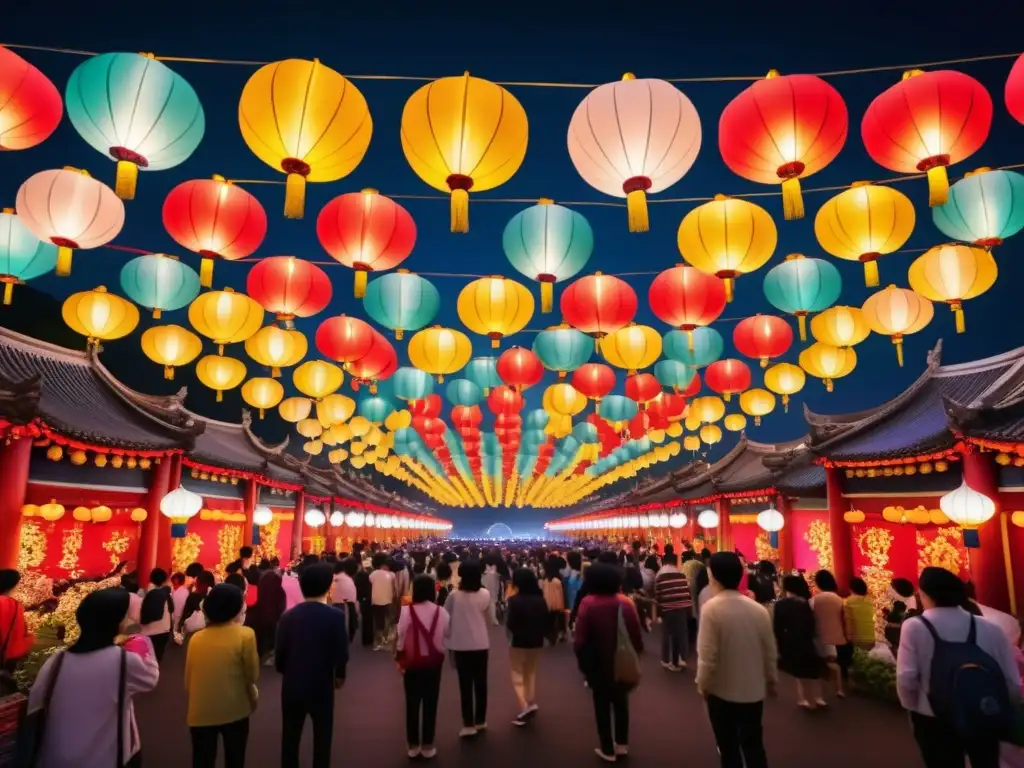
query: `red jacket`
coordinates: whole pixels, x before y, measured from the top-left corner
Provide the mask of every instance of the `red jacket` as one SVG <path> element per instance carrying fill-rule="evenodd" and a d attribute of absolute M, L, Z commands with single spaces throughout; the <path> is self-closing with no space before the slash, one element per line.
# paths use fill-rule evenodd
<path fill-rule="evenodd" d="M 34 637 L 27 630 L 24 615 L 24 608 L 18 600 L 7 596 L 0 596 L 0 649 L 2 649 L 2 661 L 7 662 L 22 658 L 30 652 L 34 643 Z"/>

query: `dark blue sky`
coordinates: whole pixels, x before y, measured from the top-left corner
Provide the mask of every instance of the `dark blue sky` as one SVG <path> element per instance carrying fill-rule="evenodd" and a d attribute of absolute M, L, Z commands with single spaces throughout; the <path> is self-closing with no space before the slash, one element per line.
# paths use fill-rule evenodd
<path fill-rule="evenodd" d="M 451 76 L 465 70 L 487 79 L 603 83 L 630 71 L 641 77 L 696 77 L 763 74 L 772 67 L 790 73 L 900 64 L 1019 51 L 1024 10 L 1010 3 L 855 4 L 850 11 L 797 11 L 785 4 L 650 3 L 644 11 L 626 3 L 384 3 L 337 11 L 332 3 L 257 3 L 100 4 L 82 5 L 26 4 L 3 18 L 3 41 L 101 51 L 145 51 L 171 55 L 271 61 L 287 57 L 318 58 L 344 74 Z M 1022 344 L 1019 323 L 1006 321 L 1024 283 L 1024 234 L 997 249 L 1000 278 L 991 292 L 967 304 L 968 334 L 956 338 L 951 314 L 940 306 L 931 327 L 906 341 L 907 368 L 897 369 L 890 340 L 874 336 L 858 348 L 859 368 L 830 394 L 813 378 L 789 415 L 774 413 L 750 436 L 768 442 L 802 435 L 801 402 L 822 413 L 865 409 L 898 393 L 920 373 L 927 350 L 942 336 L 945 362 L 955 362 L 998 353 Z M 170 188 L 186 179 L 220 173 L 230 178 L 282 178 L 250 154 L 238 131 L 236 101 L 253 67 L 181 63 L 172 65 L 197 91 L 206 111 L 207 133 L 196 154 L 175 170 L 141 174 L 138 197 L 127 205 L 127 223 L 116 244 L 181 253 L 163 230 L 159 207 Z M 398 140 L 401 108 L 418 83 L 358 80 L 374 118 L 374 136 L 364 161 L 351 176 L 335 184 L 309 186 L 305 220 L 283 219 L 281 186 L 249 187 L 267 208 L 271 229 L 259 255 L 291 254 L 320 261 L 326 258 L 315 237 L 315 214 L 332 196 L 370 186 L 395 195 L 432 193 L 407 166 Z M 581 89 L 512 87 L 530 119 L 530 144 L 524 164 L 511 181 L 488 196 L 596 201 L 607 200 L 577 177 L 564 145 L 569 118 L 586 91 Z M 522 206 L 473 202 L 469 235 L 450 235 L 446 201 L 403 201 L 420 229 L 416 249 L 405 265 L 415 271 L 501 273 L 517 277 L 500 249 L 503 225 Z M 652 204 L 650 234 L 629 235 L 624 210 L 582 207 L 594 230 L 597 247 L 586 271 L 661 270 L 677 263 L 676 226 L 693 204 Z M 682 197 L 764 189 L 731 174 L 719 158 L 716 135 L 718 114 L 744 83 L 681 84 L 702 117 L 705 141 L 692 171 L 665 196 Z M 900 77 L 898 71 L 832 78 L 851 112 L 851 134 L 837 161 L 805 183 L 805 188 L 891 176 L 867 157 L 859 137 L 859 120 L 870 100 Z M 0 200 L 10 205 L 22 180 L 38 170 L 72 164 L 112 182 L 114 165 L 84 143 L 66 120 L 40 148 L 3 155 Z M 1024 129 L 1004 110 L 1002 91 L 1010 60 L 960 65 L 988 88 L 996 105 L 993 130 L 984 148 L 952 173 L 953 179 L 978 166 L 1024 162 Z M 102 283 L 115 287 L 125 254 L 104 250 L 79 253 L 71 279 L 44 278 L 35 285 L 57 297 Z M 783 222 L 780 198 L 763 201 L 779 225 L 780 243 L 770 267 L 792 251 L 821 256 L 813 235 L 813 214 L 829 195 L 808 194 L 804 221 Z M 942 241 L 928 211 L 926 185 L 921 181 L 899 185 L 917 205 L 918 225 L 907 247 L 924 248 Z M 741 279 L 727 317 L 773 311 L 760 290 L 765 269 Z M 327 313 L 298 325 L 310 334 L 328 313 L 364 314 L 351 295 L 351 271 L 332 268 L 336 295 Z M 62 89 L 80 57 L 24 51 Z M 858 264 L 834 260 L 845 279 L 841 303 L 859 305 L 868 294 Z M 458 327 L 453 301 L 465 279 L 436 278 L 444 303 L 437 322 Z M 906 285 L 906 270 L 915 256 L 899 253 L 881 260 L 882 282 Z M 219 264 L 217 282 L 243 288 L 247 265 Z M 637 320 L 665 330 L 646 309 L 647 277 L 628 279 L 642 299 Z M 127 367 L 119 373 L 136 386 L 160 387 L 164 384 Z M 236 419 L 239 400 L 236 394 L 217 415 Z M 552 325 L 558 317 L 537 315 L 530 327 Z M 212 399 L 199 394 L 193 406 L 208 413 Z M 523 513 L 502 511 L 486 517 L 494 521 Z M 138 333 L 111 347 L 138 345 Z M 486 340 L 474 339 L 478 353 L 489 354 Z M 731 323 L 720 327 L 731 351 Z M 169 321 L 187 324 L 183 312 L 167 315 Z M 182 382 L 200 387 L 183 371 Z M 532 335 L 515 339 L 529 347 Z M 796 345 L 786 359 L 796 362 Z"/>

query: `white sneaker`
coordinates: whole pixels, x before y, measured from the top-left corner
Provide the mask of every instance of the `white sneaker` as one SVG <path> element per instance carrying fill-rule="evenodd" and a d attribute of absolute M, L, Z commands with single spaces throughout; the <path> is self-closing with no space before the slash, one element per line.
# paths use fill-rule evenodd
<path fill-rule="evenodd" d="M 407 749 L 407 754 L 410 759 L 414 759 L 420 756 L 422 750 L 418 747 L 411 747 Z"/>
<path fill-rule="evenodd" d="M 614 749 L 617 756 L 627 756 L 629 751 L 627 745 L 620 745 L 616 744 Z"/>
<path fill-rule="evenodd" d="M 531 714 L 539 710 L 539 707 L 536 703 L 531 703 L 524 712 L 524 714 Z"/>
<path fill-rule="evenodd" d="M 437 754 L 437 750 L 434 746 L 425 747 L 420 750 L 420 756 L 427 760 L 434 758 Z"/>
<path fill-rule="evenodd" d="M 478 732 L 483 731 L 487 729 L 487 725 L 486 722 L 481 724 L 476 724 L 475 729 Z"/>
<path fill-rule="evenodd" d="M 465 726 L 460 729 L 458 736 L 461 738 L 466 738 L 474 736 L 477 734 L 477 728 L 469 726 Z"/>
<path fill-rule="evenodd" d="M 673 672 L 679 671 L 679 669 L 676 665 L 666 662 L 661 662 L 661 666 L 667 670 Z"/>
<path fill-rule="evenodd" d="M 617 758 L 616 758 L 615 754 L 611 754 L 611 755 L 604 753 L 600 747 L 594 749 L 595 754 L 602 760 L 606 762 L 616 762 Z"/>

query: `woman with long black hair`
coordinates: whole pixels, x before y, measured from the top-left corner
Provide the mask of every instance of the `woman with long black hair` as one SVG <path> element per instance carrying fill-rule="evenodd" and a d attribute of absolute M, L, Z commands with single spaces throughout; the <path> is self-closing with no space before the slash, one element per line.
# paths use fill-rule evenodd
<path fill-rule="evenodd" d="M 459 587 L 449 595 L 444 606 L 450 616 L 447 646 L 453 653 L 459 681 L 463 725 L 458 735 L 463 738 L 470 737 L 487 728 L 486 720 L 488 691 L 487 680 L 489 648 L 489 627 L 495 620 L 491 599 L 487 590 L 482 587 L 483 568 L 477 560 L 464 560 L 459 565 Z"/>

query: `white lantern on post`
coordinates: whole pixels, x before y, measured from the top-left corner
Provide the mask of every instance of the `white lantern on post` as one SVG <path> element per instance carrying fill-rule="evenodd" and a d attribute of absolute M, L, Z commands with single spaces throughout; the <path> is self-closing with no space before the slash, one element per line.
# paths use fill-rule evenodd
<path fill-rule="evenodd" d="M 681 512 L 674 512 L 668 518 L 668 525 L 674 529 L 681 529 L 687 524 L 688 520 L 686 515 Z"/>
<path fill-rule="evenodd" d="M 171 519 L 171 538 L 185 538 L 188 520 L 196 516 L 203 507 L 203 499 L 200 495 L 188 490 L 182 485 L 165 495 L 160 502 L 160 511 L 162 515 Z"/>
<path fill-rule="evenodd" d="M 331 527 L 338 527 L 342 525 L 344 521 L 344 516 L 342 512 L 339 511 L 335 511 L 331 513 L 329 520 Z"/>
<path fill-rule="evenodd" d="M 980 544 L 977 528 L 992 519 L 996 512 L 995 503 L 991 498 L 973 489 L 964 480 L 960 487 L 946 494 L 940 498 L 939 504 L 942 511 L 950 520 L 964 529 L 964 545 L 969 548 L 978 548 Z"/>
<path fill-rule="evenodd" d="M 376 521 L 376 516 L 372 513 L 368 513 L 365 515 L 364 524 L 365 526 L 370 528 L 375 527 Z"/>
<path fill-rule="evenodd" d="M 697 517 L 697 522 L 700 527 L 706 529 L 710 529 L 717 528 L 719 524 L 719 516 L 717 512 L 713 510 L 707 509 L 700 512 Z"/>
<path fill-rule="evenodd" d="M 783 514 L 772 505 L 769 508 L 759 513 L 756 518 L 756 522 L 761 529 L 769 533 L 769 541 L 771 546 L 777 548 L 778 546 L 778 533 L 784 526 L 785 522 Z"/>
<path fill-rule="evenodd" d="M 326 523 L 326 515 L 319 509 L 313 508 L 306 511 L 303 519 L 307 525 L 313 528 L 318 528 Z"/>
<path fill-rule="evenodd" d="M 253 524 L 259 526 L 265 526 L 270 524 L 273 520 L 273 513 L 270 507 L 266 505 L 258 505 L 254 508 L 253 515 Z"/>
<path fill-rule="evenodd" d="M 355 511 L 350 511 L 346 517 L 346 522 L 348 526 L 355 528 L 362 527 L 364 520 L 364 516 L 362 513 Z"/>

